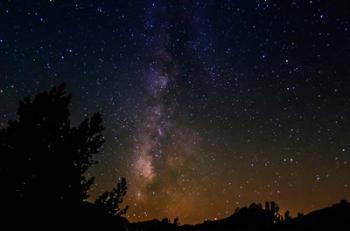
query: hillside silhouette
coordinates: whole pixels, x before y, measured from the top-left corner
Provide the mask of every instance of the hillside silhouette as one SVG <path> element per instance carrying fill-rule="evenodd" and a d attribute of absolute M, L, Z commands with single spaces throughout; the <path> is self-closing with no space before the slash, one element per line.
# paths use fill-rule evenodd
<path fill-rule="evenodd" d="M 178 218 L 171 222 L 168 218 L 143 222 L 130 223 L 124 216 L 127 212 L 128 206 L 120 207 L 127 192 L 127 183 L 125 178 L 121 178 L 111 192 L 104 192 L 92 203 L 87 201 L 90 187 L 94 181 L 94 177 L 88 177 L 86 173 L 89 168 L 96 163 L 93 157 L 98 155 L 104 141 L 102 119 L 100 114 L 95 114 L 90 118 L 85 118 L 77 127 L 72 127 L 70 119 L 69 107 L 71 95 L 66 92 L 64 84 L 47 91 L 40 93 L 34 97 L 28 97 L 19 103 L 16 120 L 9 121 L 7 127 L 0 130 L 0 180 L 2 184 L 0 190 L 0 218 L 9 217 L 15 218 L 22 217 L 78 217 L 88 223 L 90 219 L 107 221 L 108 226 L 117 230 L 169 230 L 191 231 L 202 230 L 322 230 L 350 230 L 350 205 L 347 201 L 343 201 L 330 207 L 292 218 L 287 211 L 284 215 L 280 215 L 278 205 L 274 202 L 266 202 L 264 206 L 254 203 L 247 207 L 239 208 L 229 217 L 215 221 L 208 221 L 195 225 L 181 225 Z"/>
<path fill-rule="evenodd" d="M 278 205 L 274 202 L 266 202 L 265 207 L 260 204 L 253 203 L 248 207 L 239 208 L 230 216 L 220 220 L 212 221 L 208 220 L 203 223 L 194 225 L 179 225 L 178 221 L 171 222 L 169 219 L 165 218 L 161 220 L 153 220 L 131 224 L 131 230 L 158 231 L 162 230 L 193 231 L 261 231 L 269 230 L 278 231 L 331 230 L 350 230 L 350 203 L 344 200 L 339 203 L 335 204 L 330 207 L 311 212 L 305 215 L 299 214 L 298 217 L 293 218 L 288 215 L 289 211 L 283 216 L 278 213 Z"/>

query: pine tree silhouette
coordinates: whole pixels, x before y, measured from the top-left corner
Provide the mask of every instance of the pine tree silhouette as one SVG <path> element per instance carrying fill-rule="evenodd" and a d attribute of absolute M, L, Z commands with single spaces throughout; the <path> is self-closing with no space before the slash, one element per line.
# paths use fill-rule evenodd
<path fill-rule="evenodd" d="M 2 214 L 11 215 L 62 215 L 79 214 L 85 199 L 88 197 L 88 190 L 94 179 L 85 175 L 86 171 L 94 163 L 92 156 L 98 153 L 104 141 L 102 134 L 103 129 L 101 115 L 97 113 L 76 127 L 71 126 L 68 107 L 72 96 L 65 91 L 65 85 L 63 84 L 48 91 L 38 94 L 32 99 L 28 97 L 19 103 L 17 120 L 9 122 L 7 127 L 0 131 L 0 181 L 2 185 L 0 189 L 0 206 Z"/>

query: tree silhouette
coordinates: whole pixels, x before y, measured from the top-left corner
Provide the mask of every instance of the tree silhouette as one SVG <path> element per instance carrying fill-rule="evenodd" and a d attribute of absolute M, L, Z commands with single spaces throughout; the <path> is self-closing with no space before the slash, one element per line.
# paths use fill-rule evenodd
<path fill-rule="evenodd" d="M 102 214 L 107 214 L 111 216 L 120 216 L 125 214 L 128 208 L 128 206 L 122 209 L 119 208 L 119 204 L 123 203 L 123 199 L 126 194 L 127 190 L 127 185 L 126 180 L 125 178 L 121 178 L 121 179 L 118 183 L 117 181 L 117 186 L 110 192 L 105 192 L 96 200 L 94 204 L 96 205 L 97 209 L 102 210 Z"/>
<path fill-rule="evenodd" d="M 180 226 L 181 222 L 180 224 L 180 220 L 179 217 L 175 217 L 173 223 L 175 226 Z"/>
<path fill-rule="evenodd" d="M 19 103 L 18 113 L 18 119 L 14 121 L 9 121 L 8 126 L 0 131 L 0 180 L 1 184 L 0 191 L 0 202 L 1 214 L 14 215 L 77 214 L 88 195 L 88 190 L 94 179 L 86 176 L 86 170 L 94 163 L 92 156 L 98 153 L 104 141 L 102 134 L 103 128 L 100 113 L 86 119 L 76 127 L 72 127 L 68 107 L 72 96 L 65 91 L 65 85 L 63 84 L 48 91 L 38 94 L 32 100 L 29 96 Z"/>
<path fill-rule="evenodd" d="M 280 223 L 281 221 L 281 215 L 279 213 L 279 207 L 276 202 L 272 201 L 270 202 L 265 202 L 265 210 L 267 214 L 268 220 L 272 223 Z"/>

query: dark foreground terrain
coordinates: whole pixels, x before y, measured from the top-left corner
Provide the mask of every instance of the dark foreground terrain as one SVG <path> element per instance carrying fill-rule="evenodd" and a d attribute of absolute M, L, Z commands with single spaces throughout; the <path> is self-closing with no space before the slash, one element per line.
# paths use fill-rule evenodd
<path fill-rule="evenodd" d="M 239 209 L 232 215 L 221 220 L 213 221 L 206 221 L 203 223 L 195 225 L 179 225 L 175 223 L 171 223 L 166 219 L 160 220 L 153 220 L 145 222 L 135 223 L 130 224 L 130 230 L 145 230 L 149 231 L 154 230 L 169 230 L 192 231 L 222 231 L 235 230 L 239 231 L 252 230 L 274 230 L 278 231 L 305 230 L 350 230 L 350 203 L 342 200 L 341 202 L 330 207 L 318 210 L 305 215 L 299 214 L 297 218 L 292 218 L 287 215 L 283 217 L 274 211 L 270 203 L 270 208 L 262 208 L 262 206 L 257 204 L 252 204 L 251 206 Z"/>

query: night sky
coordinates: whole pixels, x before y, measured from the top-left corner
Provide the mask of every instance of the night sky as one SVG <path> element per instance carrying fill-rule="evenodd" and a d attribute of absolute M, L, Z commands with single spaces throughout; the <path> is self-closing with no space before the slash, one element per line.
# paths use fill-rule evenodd
<path fill-rule="evenodd" d="M 152 1 L 148 0 L 132 1 L 68 1 L 60 0 L 30 1 L 0 0 L 0 126 L 5 127 L 8 120 L 15 119 L 18 100 L 65 82 L 73 96 L 71 107 L 72 119 L 74 125 L 96 112 L 101 112 L 104 120 L 106 142 L 98 158 L 99 163 L 89 171 L 96 179 L 91 192 L 91 200 L 104 190 L 111 190 L 119 176 L 126 176 L 129 188 L 125 203 L 131 206 L 126 216 L 132 221 L 179 216 L 181 223 L 196 223 L 208 219 L 222 218 L 232 214 L 236 207 L 245 206 L 253 202 L 277 201 L 283 211 L 290 209 L 293 215 L 327 206 L 342 199 L 350 199 L 350 2 L 346 0 L 282 0 Z"/>

